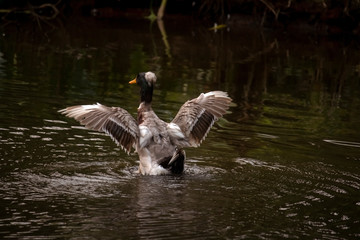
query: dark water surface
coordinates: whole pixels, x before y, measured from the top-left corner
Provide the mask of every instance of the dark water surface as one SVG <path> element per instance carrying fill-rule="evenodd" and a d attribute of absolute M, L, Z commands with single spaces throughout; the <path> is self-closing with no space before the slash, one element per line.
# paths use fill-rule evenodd
<path fill-rule="evenodd" d="M 308 33 L 281 33 L 250 27 L 212 32 L 203 26 L 186 22 L 165 22 L 166 37 L 157 25 L 144 21 L 135 22 L 122 20 L 115 21 L 75 19 L 58 23 L 55 27 L 26 23 L 5 25 L 0 30 L 0 239 L 52 239 L 56 238 L 77 239 L 217 239 L 221 238 L 244 239 L 355 239 L 360 237 L 360 63 L 359 45 L 351 39 L 333 39 Z M 187 150 L 186 170 L 182 176 L 140 176 L 136 173 L 138 162 L 136 154 L 127 155 L 102 133 L 85 130 L 76 122 L 59 115 L 56 111 L 69 105 L 99 103 L 111 106 L 121 106 L 135 115 L 139 103 L 138 88 L 127 84 L 138 72 L 153 70 L 158 76 L 154 99 L 154 108 L 160 117 L 168 121 L 174 117 L 181 104 L 203 92 L 214 90 L 225 90 L 235 100 L 227 115 L 216 124 L 200 148 Z"/>

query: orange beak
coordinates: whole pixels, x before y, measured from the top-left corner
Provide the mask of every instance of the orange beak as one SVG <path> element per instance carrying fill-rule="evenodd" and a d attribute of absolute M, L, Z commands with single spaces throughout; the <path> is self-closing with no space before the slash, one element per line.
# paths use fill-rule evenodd
<path fill-rule="evenodd" d="M 130 84 L 134 84 L 137 83 L 136 80 L 136 78 L 132 80 L 128 83 Z"/>

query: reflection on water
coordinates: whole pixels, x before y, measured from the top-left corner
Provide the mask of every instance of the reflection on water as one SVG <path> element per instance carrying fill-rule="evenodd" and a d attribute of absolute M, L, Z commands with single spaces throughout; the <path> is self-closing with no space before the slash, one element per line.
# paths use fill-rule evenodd
<path fill-rule="evenodd" d="M 201 26 L 165 22 L 167 37 L 166 43 L 155 25 L 150 28 L 147 22 L 118 23 L 86 21 L 86 27 L 67 25 L 42 35 L 35 34 L 24 27 L 20 27 L 22 31 L 8 27 L 2 30 L 0 49 L 0 193 L 0 237 L 5 238 L 153 238 L 157 239 L 166 238 L 289 238 L 350 239 L 359 237 L 360 191 L 359 156 L 360 110 L 358 45 L 299 34 L 294 36 L 243 28 L 214 33 Z M 159 76 L 154 98 L 154 108 L 160 117 L 169 122 L 174 117 L 181 104 L 203 92 L 217 89 L 227 91 L 235 101 L 227 115 L 216 124 L 200 148 L 188 149 L 185 173 L 180 176 L 140 176 L 136 173 L 138 162 L 136 154 L 126 155 L 105 134 L 86 130 L 75 122 L 58 115 L 57 110 L 69 105 L 100 102 L 109 106 L 122 106 L 135 116 L 138 103 L 138 89 L 130 87 L 127 83 L 138 71 L 154 70 Z"/>

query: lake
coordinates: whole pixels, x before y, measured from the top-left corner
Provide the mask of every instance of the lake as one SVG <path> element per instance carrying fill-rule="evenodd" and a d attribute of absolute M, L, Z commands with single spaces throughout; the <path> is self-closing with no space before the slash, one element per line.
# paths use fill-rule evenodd
<path fill-rule="evenodd" d="M 207 25 L 186 19 L 164 21 L 162 26 L 145 20 L 110 20 L 74 17 L 54 22 L 50 25 L 33 22 L 10 23 L 0 29 L 0 238 L 5 239 L 283 239 L 355 239 L 360 237 L 360 60 L 358 40 L 350 37 L 331 37 L 308 31 L 295 30 L 286 32 L 268 29 L 249 24 L 211 31 Z M 58 110 L 71 105 L 101 103 L 105 105 L 122 107 L 135 116 L 139 102 L 139 88 L 128 83 L 138 72 L 153 71 L 158 77 L 153 99 L 153 109 L 162 120 L 171 121 L 184 102 L 210 90 L 227 91 L 233 102 L 227 114 L 215 124 L 206 139 L 199 148 L 188 149 L 184 174 L 174 176 L 141 176 L 137 174 L 138 158 L 136 153 L 126 154 L 105 134 L 84 129 L 75 120 L 59 115 Z"/>

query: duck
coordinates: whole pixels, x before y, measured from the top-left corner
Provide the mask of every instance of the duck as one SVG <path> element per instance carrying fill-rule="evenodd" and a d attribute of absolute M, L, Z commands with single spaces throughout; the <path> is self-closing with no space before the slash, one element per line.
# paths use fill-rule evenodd
<path fill-rule="evenodd" d="M 161 120 L 152 109 L 152 102 L 153 92 L 157 77 L 152 71 L 138 73 L 134 79 L 129 82 L 131 84 L 137 84 L 140 88 L 140 104 L 137 110 L 137 120 L 127 111 L 120 107 L 109 107 L 99 103 L 87 105 L 82 105 L 70 106 L 58 111 L 68 117 L 73 118 L 88 129 L 103 132 L 111 137 L 112 140 L 129 155 L 134 148 L 139 157 L 139 165 L 138 172 L 143 175 L 153 175 L 180 174 L 184 172 L 184 166 L 186 158 L 186 154 L 184 148 L 191 147 L 199 147 L 207 135 L 214 123 L 222 117 L 227 112 L 232 100 L 225 91 L 211 91 L 206 93 L 202 93 L 196 98 L 186 101 L 180 108 L 177 114 L 170 123 Z"/>

